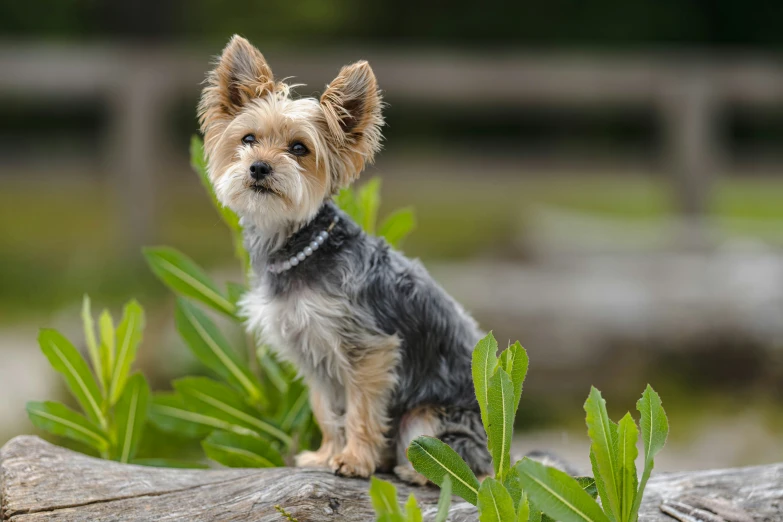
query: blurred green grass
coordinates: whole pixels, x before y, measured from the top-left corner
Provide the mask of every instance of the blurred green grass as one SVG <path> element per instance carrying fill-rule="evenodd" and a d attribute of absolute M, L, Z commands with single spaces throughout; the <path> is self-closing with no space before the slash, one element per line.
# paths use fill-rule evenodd
<path fill-rule="evenodd" d="M 85 292 L 110 303 L 131 297 L 150 298 L 166 294 L 145 268 L 140 252 L 128 251 L 108 185 L 87 182 L 41 187 L 33 182 L 5 184 L 0 192 L 0 272 L 4 283 L 0 287 L 0 321 L 12 321 L 24 315 L 48 313 L 76 300 Z M 427 259 L 458 259 L 507 251 L 507 245 L 529 226 L 528 211 L 536 205 L 546 205 L 603 217 L 627 220 L 647 220 L 672 216 L 677 208 L 672 188 L 665 178 L 615 175 L 595 176 L 560 175 L 486 179 L 459 176 L 452 179 L 434 176 L 426 179 L 396 179 L 384 175 L 382 214 L 400 206 L 414 206 L 419 226 L 403 247 L 407 254 Z M 208 268 L 235 267 L 229 235 L 198 183 L 178 183 L 157 194 L 160 211 L 152 244 L 167 244 L 182 250 Z M 763 238 L 783 246 L 780 232 L 783 228 L 783 178 L 724 178 L 714 186 L 709 215 L 727 219 L 726 233 Z"/>

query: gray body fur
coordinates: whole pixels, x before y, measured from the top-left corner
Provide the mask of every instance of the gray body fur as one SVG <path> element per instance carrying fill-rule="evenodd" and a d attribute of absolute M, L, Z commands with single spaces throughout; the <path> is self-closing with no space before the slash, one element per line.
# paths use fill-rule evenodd
<path fill-rule="evenodd" d="M 475 322 L 429 275 L 420 262 L 409 259 L 393 249 L 382 239 L 365 234 L 361 228 L 328 200 L 312 221 L 289 237 L 280 248 L 269 247 L 275 240 L 264 236 L 251 224 L 245 224 L 245 243 L 250 254 L 255 277 L 253 287 L 241 305 L 249 327 L 262 335 L 280 355 L 298 367 L 309 385 L 327 397 L 337 417 L 344 414 L 345 404 L 343 385 L 345 372 L 370 349 L 386 340 L 398 342 L 399 355 L 393 372 L 397 383 L 387 402 L 390 447 L 396 445 L 398 463 L 404 456 L 404 448 L 417 433 L 402 434 L 401 426 L 407 412 L 419 407 L 431 407 L 438 415 L 438 433 L 423 433 L 439 437 L 454 448 L 478 474 L 490 473 L 491 465 L 472 381 L 471 364 L 472 350 L 482 334 Z M 302 263 L 288 271 L 276 274 L 267 271 L 268 264 L 283 261 L 300 251 L 333 221 L 335 213 L 341 217 L 324 245 Z"/>

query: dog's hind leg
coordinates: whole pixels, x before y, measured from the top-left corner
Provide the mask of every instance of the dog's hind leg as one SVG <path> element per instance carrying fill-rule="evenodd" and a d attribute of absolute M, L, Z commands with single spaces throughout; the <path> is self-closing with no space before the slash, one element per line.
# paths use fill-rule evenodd
<path fill-rule="evenodd" d="M 458 453 L 480 480 L 493 473 L 492 460 L 487 447 L 487 437 L 481 419 L 480 412 L 458 408 L 448 408 L 443 411 L 440 432 L 436 436 Z"/>
<path fill-rule="evenodd" d="M 406 452 L 411 442 L 419 436 L 425 436 L 436 437 L 440 431 L 441 422 L 439 413 L 433 408 L 423 406 L 414 409 L 404 414 L 400 422 L 396 443 L 397 465 L 394 469 L 394 473 L 402 480 L 411 484 L 424 485 L 428 482 L 428 479 L 416 471 L 408 460 Z"/>
<path fill-rule="evenodd" d="M 486 446 L 486 435 L 478 412 L 456 408 L 437 408 L 419 407 L 405 414 L 401 422 L 397 442 L 397 465 L 394 470 L 396 475 L 404 481 L 416 484 L 425 484 L 428 480 L 413 469 L 406 455 L 406 449 L 415 438 L 422 435 L 435 437 L 447 444 L 463 459 L 480 479 L 492 473 L 491 458 Z"/>

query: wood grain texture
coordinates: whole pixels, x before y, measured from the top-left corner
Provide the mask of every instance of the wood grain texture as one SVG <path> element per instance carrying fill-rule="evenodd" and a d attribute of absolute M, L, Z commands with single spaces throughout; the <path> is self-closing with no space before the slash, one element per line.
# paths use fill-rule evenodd
<path fill-rule="evenodd" d="M 13 439 L 0 450 L 0 520 L 18 522 L 46 521 L 163 520 L 276 521 L 285 521 L 275 507 L 278 503 L 299 521 L 372 521 L 374 516 L 367 491 L 369 486 L 367 480 L 339 478 L 323 470 L 290 468 L 197 470 L 165 469 L 121 464 L 85 456 L 50 444 L 36 437 L 23 436 Z M 647 522 L 672 521 L 658 509 L 661 501 L 687 494 L 728 499 L 751 514 L 756 521 L 783 521 L 783 463 L 768 466 L 655 475 L 649 482 L 648 491 L 642 506 L 640 520 Z M 397 482 L 401 502 L 413 491 L 420 504 L 427 520 L 431 520 L 436 510 L 438 491 L 434 488 L 413 488 Z M 477 518 L 475 508 L 455 497 L 449 520 L 454 522 L 473 521 Z"/>

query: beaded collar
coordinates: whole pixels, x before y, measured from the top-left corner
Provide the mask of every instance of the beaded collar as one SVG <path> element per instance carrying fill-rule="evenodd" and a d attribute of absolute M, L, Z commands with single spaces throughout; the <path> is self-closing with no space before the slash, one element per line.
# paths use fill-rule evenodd
<path fill-rule="evenodd" d="M 285 261 L 274 263 L 267 265 L 267 270 L 275 275 L 289 270 L 303 262 L 315 252 L 327 239 L 339 220 L 339 215 L 335 215 L 332 221 L 326 229 L 317 234 L 313 240 L 303 249 Z"/>

